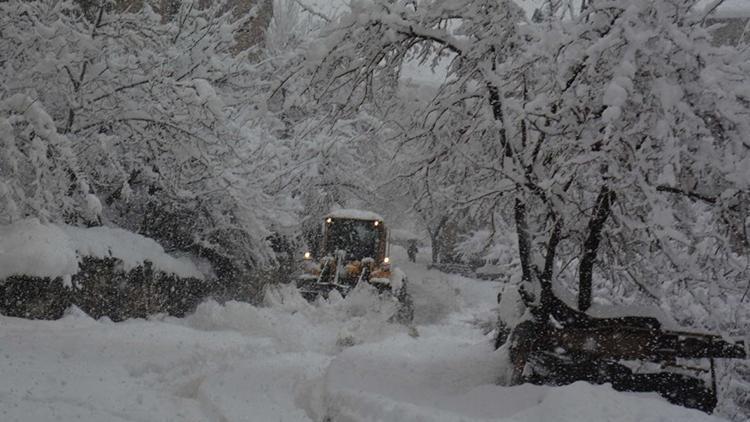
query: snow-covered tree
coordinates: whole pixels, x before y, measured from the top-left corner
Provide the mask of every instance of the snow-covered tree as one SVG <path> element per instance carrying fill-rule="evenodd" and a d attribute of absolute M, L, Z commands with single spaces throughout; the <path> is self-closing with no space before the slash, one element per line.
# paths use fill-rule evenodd
<path fill-rule="evenodd" d="M 268 224 L 285 215 L 266 189 L 269 166 L 280 165 L 264 158 L 267 144 L 275 138 L 256 123 L 264 118 L 265 86 L 259 79 L 258 65 L 247 60 L 247 54 L 234 51 L 236 30 L 251 17 L 236 17 L 221 1 L 202 8 L 199 2 L 184 2 L 169 21 L 153 11 L 146 2 L 140 9 L 122 11 L 111 9 L 108 2 L 99 3 L 93 16 L 88 16 L 72 1 L 10 2 L 0 4 L 2 71 L 0 75 L 0 97 L 7 106 L 19 94 L 47 112 L 55 126 L 48 129 L 56 137 L 45 142 L 49 158 L 70 173 L 66 178 L 58 177 L 56 183 L 77 183 L 78 194 L 91 205 L 52 219 L 77 224 L 91 220 L 88 209 L 97 209 L 94 199 L 98 198 L 103 206 L 102 217 L 109 222 L 158 239 L 168 248 L 204 252 L 252 266 L 270 259 L 265 239 Z M 48 183 L 44 187 L 68 198 L 73 190 Z M 63 140 L 70 153 L 60 155 L 51 149 Z M 42 142 L 37 131 L 27 129 L 29 141 Z M 47 171 L 45 162 L 36 160 L 36 172 Z M 13 112 L 24 114 L 16 107 L 5 107 Z M 75 166 L 66 164 L 74 158 Z"/>
<path fill-rule="evenodd" d="M 710 31 L 704 26 L 706 12 L 696 0 L 587 1 L 577 10 L 559 7 L 565 2 L 550 2 L 548 10 L 529 23 L 513 1 L 399 1 L 372 0 L 353 3 L 350 13 L 331 26 L 323 48 L 310 51 L 311 85 L 318 97 L 336 105 L 342 113 L 354 112 L 366 104 L 382 108 L 396 95 L 380 96 L 401 83 L 406 65 L 417 62 L 426 67 L 448 62 L 446 75 L 420 113 L 404 113 L 400 107 L 397 127 L 404 132 L 397 147 L 412 151 L 400 160 L 413 178 L 427 178 L 430 191 L 447 192 L 448 208 L 489 224 L 497 216 L 514 225 L 524 297 L 543 321 L 549 314 L 563 322 L 572 315 L 561 300 L 566 290 L 578 293 L 578 311 L 589 310 L 593 291 L 611 294 L 601 302 L 648 301 L 665 309 L 685 325 L 732 331 L 746 324 L 750 315 L 738 306 L 748 278 L 748 171 L 750 167 L 748 79 L 750 61 L 745 50 L 712 45 Z"/>
<path fill-rule="evenodd" d="M 742 232 L 747 223 L 726 223 L 746 219 L 739 207 L 749 191 L 745 175 L 749 155 L 745 137 L 748 132 L 746 86 L 741 75 L 748 74 L 748 59 L 732 48 L 713 48 L 708 31 L 700 24 L 703 17 L 693 1 L 671 2 L 634 1 L 619 5 L 593 1 L 574 21 L 552 21 L 539 32 L 538 45 L 547 47 L 520 56 L 508 68 L 524 76 L 536 73 L 537 77 L 519 113 L 535 146 L 523 152 L 532 153 L 539 147 L 541 164 L 532 161 L 531 180 L 547 196 L 549 211 L 564 217 L 563 235 L 583 247 L 573 252 L 579 256 L 578 277 L 582 289 L 590 285 L 595 261 L 605 264 L 616 281 L 630 282 L 650 293 L 667 290 L 674 283 L 706 288 L 713 285 L 726 293 L 746 276 L 747 253 L 732 242 L 733 233 Z M 586 291 L 579 296 L 579 309 L 588 308 Z M 518 163 L 528 167 L 530 156 L 521 154 Z M 586 223 L 575 227 L 576 218 Z"/>
<path fill-rule="evenodd" d="M 59 134 L 52 119 L 38 102 L 22 94 L 16 94 L 0 101 L 0 141 L 2 145 L 0 152 L 0 224 L 8 224 L 29 216 L 35 216 L 45 221 L 61 221 L 68 218 L 83 218 L 88 224 L 97 224 L 101 213 L 101 203 L 91 191 L 86 176 L 80 169 L 69 139 L 64 135 Z"/>
<path fill-rule="evenodd" d="M 524 282 L 538 300 L 551 291 L 553 277 L 562 286 L 583 288 L 578 308 L 587 309 L 594 279 L 628 283 L 648 297 L 663 298 L 674 283 L 735 290 L 746 274 L 746 259 L 729 236 L 748 225 L 739 210 L 747 194 L 747 143 L 746 58 L 733 48 L 712 46 L 695 1 L 659 1 L 591 2 L 580 14 L 559 19 L 553 13 L 539 25 L 530 25 L 513 2 L 395 2 L 378 0 L 354 3 L 351 13 L 341 19 L 329 33 L 324 50 L 310 53 L 314 60 L 312 87 L 343 109 L 355 110 L 365 103 L 378 103 L 382 87 L 396 85 L 406 61 L 418 61 L 427 66 L 448 59 L 447 76 L 432 101 L 409 124 L 402 142 L 421 150 L 421 158 L 410 163 L 414 175 L 432 173 L 433 180 L 454 190 L 453 205 L 481 218 L 499 212 L 516 223 Z"/>

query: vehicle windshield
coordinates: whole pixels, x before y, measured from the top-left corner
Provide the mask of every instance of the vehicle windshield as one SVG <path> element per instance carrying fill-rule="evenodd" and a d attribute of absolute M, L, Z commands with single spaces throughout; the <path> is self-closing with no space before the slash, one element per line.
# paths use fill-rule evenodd
<path fill-rule="evenodd" d="M 331 223 L 327 223 L 327 235 L 325 248 L 327 253 L 332 253 L 337 250 L 345 250 L 347 253 L 347 259 L 355 259 L 359 260 L 366 257 L 375 258 L 377 250 L 379 231 L 372 221 L 364 220 L 342 219 L 334 219 Z"/>

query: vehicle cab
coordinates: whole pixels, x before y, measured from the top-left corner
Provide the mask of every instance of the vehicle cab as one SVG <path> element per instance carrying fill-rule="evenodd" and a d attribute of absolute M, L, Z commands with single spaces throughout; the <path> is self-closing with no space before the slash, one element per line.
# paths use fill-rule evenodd
<path fill-rule="evenodd" d="M 388 231 L 381 216 L 370 211 L 343 209 L 331 212 L 323 217 L 322 238 L 318 256 L 313 256 L 311 252 L 306 252 L 303 267 L 308 278 L 317 278 L 319 282 L 354 283 L 361 279 L 374 283 L 387 283 L 390 277 L 390 266 L 388 238 Z"/>

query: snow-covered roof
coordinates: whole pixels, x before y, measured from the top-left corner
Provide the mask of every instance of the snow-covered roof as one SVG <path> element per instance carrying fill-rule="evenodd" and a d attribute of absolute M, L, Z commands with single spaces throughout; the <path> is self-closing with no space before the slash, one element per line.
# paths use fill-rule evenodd
<path fill-rule="evenodd" d="M 119 228 L 103 227 L 84 228 L 64 225 L 44 224 L 35 218 L 27 218 L 8 225 L 0 225 L 0 280 L 15 275 L 21 275 L 69 279 L 79 271 L 78 264 L 83 256 L 102 258 L 114 257 L 121 260 L 125 272 L 143 264 L 147 260 L 151 262 L 155 270 L 183 277 L 192 277 L 203 279 L 203 275 L 191 261 L 170 256 L 156 241 Z"/>
<path fill-rule="evenodd" d="M 353 209 L 340 209 L 332 211 L 327 215 L 323 218 L 330 218 L 350 219 L 365 220 L 373 220 L 383 221 L 383 218 L 379 214 L 369 211 Z"/>

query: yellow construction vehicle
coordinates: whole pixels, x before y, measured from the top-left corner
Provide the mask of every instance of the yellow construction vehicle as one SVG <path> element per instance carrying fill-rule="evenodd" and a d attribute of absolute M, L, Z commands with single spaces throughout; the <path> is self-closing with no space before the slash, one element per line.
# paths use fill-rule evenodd
<path fill-rule="evenodd" d="M 388 232 L 382 217 L 373 212 L 349 209 L 335 210 L 322 218 L 323 232 L 321 244 L 317 252 L 308 251 L 304 253 L 301 273 L 296 279 L 297 286 L 304 297 L 311 301 L 320 296 L 327 297 L 334 289 L 344 297 L 359 283 L 368 283 L 376 288 L 379 292 L 393 295 L 400 303 L 398 319 L 402 322 L 409 322 L 413 317 L 413 308 L 411 298 L 407 291 L 407 281 L 405 275 L 397 268 L 393 267 L 388 254 L 390 248 Z"/>

